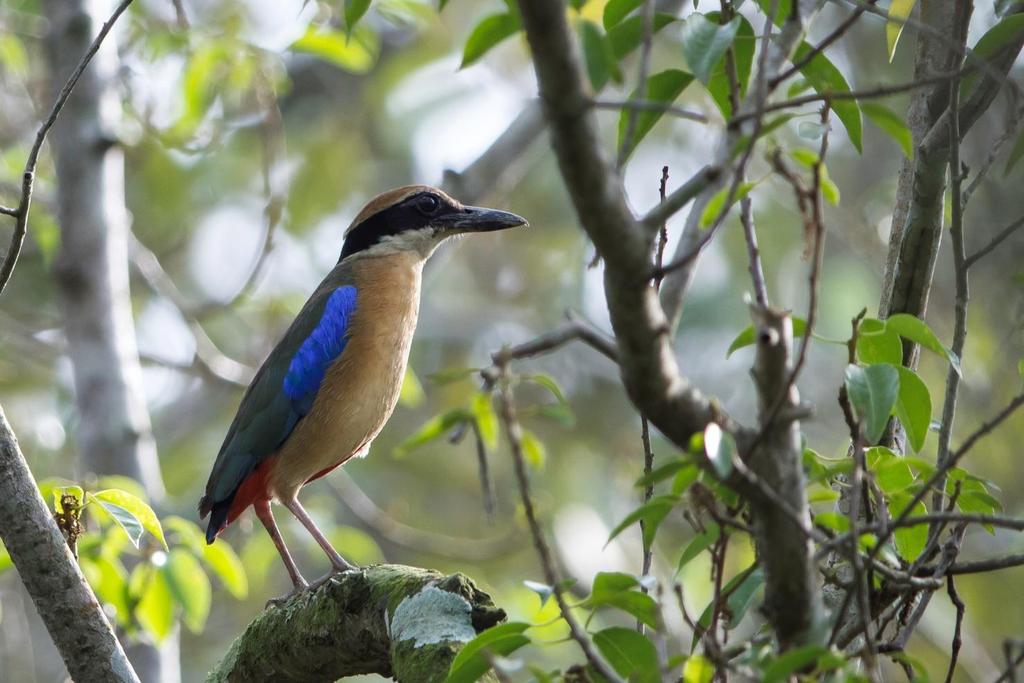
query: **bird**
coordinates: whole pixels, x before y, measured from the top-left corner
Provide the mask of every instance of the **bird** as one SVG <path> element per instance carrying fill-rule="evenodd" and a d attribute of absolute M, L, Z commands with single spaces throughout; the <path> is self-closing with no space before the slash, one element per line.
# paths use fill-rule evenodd
<path fill-rule="evenodd" d="M 397 403 L 417 322 L 423 265 L 441 243 L 454 236 L 528 226 L 527 220 L 511 212 L 464 205 L 439 189 L 426 185 L 408 185 L 384 192 L 367 203 L 345 231 L 339 261 L 317 287 L 255 375 L 244 394 L 215 461 L 199 506 L 200 519 L 210 515 L 205 537 L 208 544 L 251 506 L 277 548 L 294 588 L 275 603 L 322 584 L 336 574 L 355 569 L 330 543 L 297 499 L 301 488 L 355 457 L 364 456 L 389 419 Z M 311 585 L 303 578 L 279 531 L 271 507 L 272 500 L 281 504 L 296 517 L 330 559 L 331 571 Z"/>

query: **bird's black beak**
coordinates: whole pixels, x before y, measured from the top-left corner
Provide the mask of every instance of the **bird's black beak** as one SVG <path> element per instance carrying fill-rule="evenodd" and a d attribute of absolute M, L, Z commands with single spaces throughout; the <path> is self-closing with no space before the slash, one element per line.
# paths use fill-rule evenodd
<path fill-rule="evenodd" d="M 444 223 L 452 233 L 481 232 L 497 231 L 522 226 L 528 226 L 528 222 L 520 216 L 509 212 L 487 208 L 471 206 L 464 206 L 461 210 L 453 212 L 444 217 Z"/>

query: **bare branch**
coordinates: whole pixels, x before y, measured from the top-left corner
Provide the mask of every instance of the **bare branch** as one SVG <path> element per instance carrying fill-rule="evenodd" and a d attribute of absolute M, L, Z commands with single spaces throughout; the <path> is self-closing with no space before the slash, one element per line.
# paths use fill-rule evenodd
<path fill-rule="evenodd" d="M 82 74 L 97 52 L 113 26 L 133 0 L 122 0 L 110 17 L 102 26 L 94 40 L 61 90 L 47 117 L 38 130 L 33 144 L 29 152 L 23 174 L 22 193 L 18 207 L 12 214 L 10 209 L 2 213 L 15 217 L 16 221 L 6 256 L 0 269 L 0 295 L 4 291 L 16 265 L 26 235 L 35 177 L 35 171 L 41 147 L 47 135 L 57 119 Z"/>

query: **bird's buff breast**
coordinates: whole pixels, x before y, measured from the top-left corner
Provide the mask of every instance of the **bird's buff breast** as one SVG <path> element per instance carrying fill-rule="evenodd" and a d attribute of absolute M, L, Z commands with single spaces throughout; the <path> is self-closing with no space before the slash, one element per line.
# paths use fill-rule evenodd
<path fill-rule="evenodd" d="M 393 411 L 401 389 L 418 314 L 422 261 L 411 254 L 361 258 L 352 265 L 358 299 L 348 332 L 348 343 L 340 357 L 328 368 L 310 413 L 301 420 L 278 454 L 268 480 L 268 487 L 276 498 L 285 499 L 292 497 L 304 483 L 318 474 L 336 466 L 365 450 L 381 430 Z"/>

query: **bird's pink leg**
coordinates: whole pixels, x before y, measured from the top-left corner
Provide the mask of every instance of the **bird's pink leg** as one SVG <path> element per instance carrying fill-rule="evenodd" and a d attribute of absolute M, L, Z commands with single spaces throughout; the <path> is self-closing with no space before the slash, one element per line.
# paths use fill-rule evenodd
<path fill-rule="evenodd" d="M 254 502 L 253 507 L 257 516 L 264 526 L 274 543 L 285 565 L 293 584 L 293 590 L 284 596 L 269 600 L 267 606 L 280 604 L 296 594 L 308 589 L 309 585 L 302 576 L 295 562 L 286 546 L 274 519 L 268 499 Z"/>
<path fill-rule="evenodd" d="M 344 559 L 333 547 L 298 501 L 296 497 L 281 502 L 285 507 L 291 511 L 300 522 L 309 532 L 328 556 L 330 560 L 335 573 L 340 573 L 358 568 Z M 321 584 L 333 574 L 329 574 L 313 584 L 314 588 Z"/>

